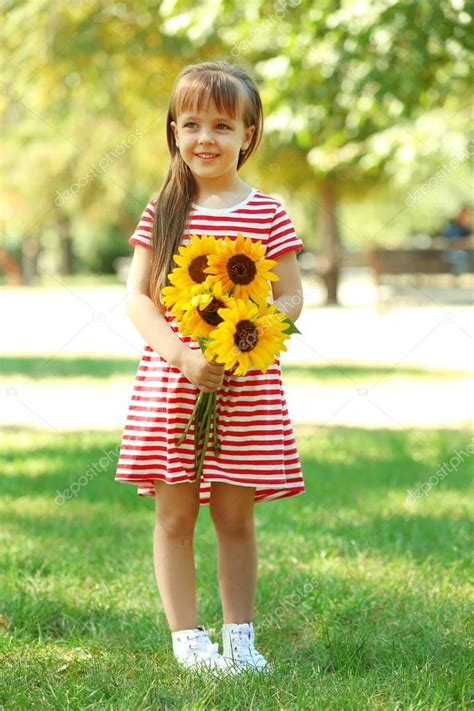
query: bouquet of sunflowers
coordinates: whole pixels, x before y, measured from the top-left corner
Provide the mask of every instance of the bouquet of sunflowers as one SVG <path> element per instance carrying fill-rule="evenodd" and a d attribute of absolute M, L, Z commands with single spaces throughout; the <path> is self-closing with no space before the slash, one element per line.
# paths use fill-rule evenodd
<path fill-rule="evenodd" d="M 244 375 L 253 367 L 265 372 L 282 349 L 287 351 L 284 341 L 293 333 L 300 333 L 292 321 L 274 305 L 267 302 L 271 281 L 278 281 L 279 277 L 271 270 L 277 261 L 265 258 L 265 247 L 260 240 L 254 241 L 238 232 L 237 239 L 192 235 L 190 243 L 180 248 L 174 259 L 177 265 L 168 276 L 172 285 L 162 288 L 162 301 L 171 311 L 178 323 L 181 333 L 198 342 L 205 357 L 238 375 Z M 200 391 L 189 420 L 176 444 L 182 445 L 194 421 L 195 464 L 196 478 L 200 478 L 211 432 L 215 457 L 220 455 L 216 409 L 217 393 Z M 204 442 L 200 451 L 201 438 Z"/>

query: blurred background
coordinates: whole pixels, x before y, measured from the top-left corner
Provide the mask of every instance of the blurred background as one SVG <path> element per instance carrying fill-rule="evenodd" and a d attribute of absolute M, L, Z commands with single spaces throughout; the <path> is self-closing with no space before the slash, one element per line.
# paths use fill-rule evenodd
<path fill-rule="evenodd" d="M 28 577 L 45 575 L 44 560 L 30 537 L 61 567 L 72 536 L 84 556 L 81 537 L 88 526 L 105 546 L 94 552 L 98 580 L 105 567 L 117 583 L 115 606 L 134 614 L 145 639 L 157 601 L 148 561 L 148 530 L 153 501 L 136 498 L 135 488 L 113 484 L 114 467 L 143 342 L 124 312 L 125 283 L 132 251 L 128 241 L 149 198 L 157 193 L 169 164 L 164 122 L 173 81 L 184 64 L 223 59 L 243 65 L 257 81 L 265 107 L 265 134 L 258 152 L 239 173 L 246 182 L 283 200 L 306 247 L 299 257 L 306 304 L 282 359 L 284 382 L 308 488 L 304 496 L 256 508 L 262 525 L 279 511 L 279 530 L 294 536 L 287 514 L 300 524 L 298 546 L 262 541 L 267 564 L 300 574 L 322 575 L 332 556 L 374 555 L 394 596 L 407 575 L 435 580 L 433 569 L 417 570 L 413 560 L 442 556 L 445 571 L 461 559 L 467 542 L 467 490 L 472 477 L 472 303 L 474 260 L 472 154 L 472 5 L 465 0 L 319 0 L 257 0 L 235 3 L 224 0 L 141 2 L 9 0 L 3 3 L 2 119 L 2 184 L 0 190 L 0 438 L 5 523 L 14 567 Z M 68 599 L 68 585 L 82 586 L 72 570 L 64 569 L 54 597 L 70 615 L 63 619 L 49 598 L 30 598 L 23 613 L 10 596 L 3 624 L 64 635 L 83 609 Z M 95 476 L 62 508 L 53 498 L 93 468 Z M 121 564 L 107 558 L 107 538 L 116 525 L 121 542 Z M 461 449 L 465 454 L 452 476 L 436 474 Z M 119 596 L 128 585 L 143 586 L 140 604 Z M 124 512 L 134 522 L 134 540 L 121 530 Z M 454 600 L 464 575 L 453 567 L 451 590 Z M 337 695 L 354 709 L 349 680 Z M 314 536 L 323 542 L 324 557 L 304 544 Z M 452 703 L 462 693 L 444 688 L 439 699 Z M 413 648 L 400 649 L 400 659 L 409 666 Z M 452 618 L 445 628 L 462 629 L 461 620 Z M 97 588 L 97 605 L 112 592 Z M 199 532 L 206 546 L 208 520 Z M 360 585 L 345 569 L 347 584 Z"/>
<path fill-rule="evenodd" d="M 32 380 L 5 403 L 2 418 L 6 420 L 71 424 L 56 399 L 33 394 L 48 375 L 56 377 L 70 355 L 120 356 L 122 362 L 110 366 L 114 376 L 127 375 L 121 387 L 103 398 L 94 425 L 121 424 L 124 407 L 115 407 L 139 355 L 143 342 L 125 316 L 122 300 L 132 252 L 128 240 L 149 197 L 157 194 L 170 160 L 165 137 L 165 116 L 173 81 L 184 64 L 216 59 L 240 63 L 255 75 L 265 109 L 265 136 L 259 152 L 240 172 L 245 181 L 283 199 L 306 248 L 298 257 L 305 288 L 305 309 L 301 319 L 302 337 L 293 337 L 284 361 L 333 368 L 338 364 L 381 364 L 393 371 L 409 365 L 460 369 L 470 361 L 468 319 L 473 285 L 472 138 L 472 102 L 469 67 L 471 17 L 463 0 L 438 2 L 313 2 L 247 3 L 167 1 L 132 3 L 87 0 L 73 5 L 37 1 L 8 3 L 4 26 L 3 100 L 3 179 L 0 194 L 0 296 L 4 354 L 17 354 L 3 364 L 6 376 L 32 369 Z M 297 419 L 307 419 L 296 395 L 292 412 Z M 449 413 L 458 421 L 466 414 L 460 402 Z M 81 426 L 93 415 L 88 405 Z M 30 411 L 20 400 L 30 395 Z M 409 408 L 412 422 L 422 416 Z M 72 409 L 78 418 L 81 403 Z"/>

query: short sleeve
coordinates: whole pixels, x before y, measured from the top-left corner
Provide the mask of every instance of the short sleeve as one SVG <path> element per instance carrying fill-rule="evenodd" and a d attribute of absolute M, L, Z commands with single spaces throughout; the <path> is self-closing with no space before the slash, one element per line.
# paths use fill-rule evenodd
<path fill-rule="evenodd" d="M 271 259 L 276 259 L 288 251 L 295 250 L 299 253 L 304 248 L 304 244 L 297 234 L 292 221 L 282 204 L 279 201 L 273 217 L 269 235 L 266 244 L 266 258 Z"/>
<path fill-rule="evenodd" d="M 135 230 L 128 240 L 129 244 L 134 245 L 140 245 L 145 247 L 152 248 L 152 237 L 153 223 L 157 199 L 155 198 L 149 201 L 145 208 L 135 229 Z"/>

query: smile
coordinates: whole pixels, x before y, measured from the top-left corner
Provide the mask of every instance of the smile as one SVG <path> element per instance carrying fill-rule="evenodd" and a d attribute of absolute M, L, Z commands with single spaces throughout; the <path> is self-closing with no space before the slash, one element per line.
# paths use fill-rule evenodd
<path fill-rule="evenodd" d="M 202 160 L 209 161 L 213 160 L 214 158 L 218 157 L 219 154 L 205 153 L 200 153 L 195 155 Z"/>

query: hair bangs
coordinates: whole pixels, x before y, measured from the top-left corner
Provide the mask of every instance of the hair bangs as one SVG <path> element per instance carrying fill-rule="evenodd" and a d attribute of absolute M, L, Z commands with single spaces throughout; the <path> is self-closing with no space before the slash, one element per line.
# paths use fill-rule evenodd
<path fill-rule="evenodd" d="M 218 72 L 207 72 L 203 71 L 190 76 L 183 77 L 182 82 L 177 88 L 175 108 L 177 116 L 185 112 L 194 113 L 211 108 L 216 107 L 217 111 L 234 119 L 243 118 L 243 106 L 244 96 L 239 81 L 225 74 Z"/>

